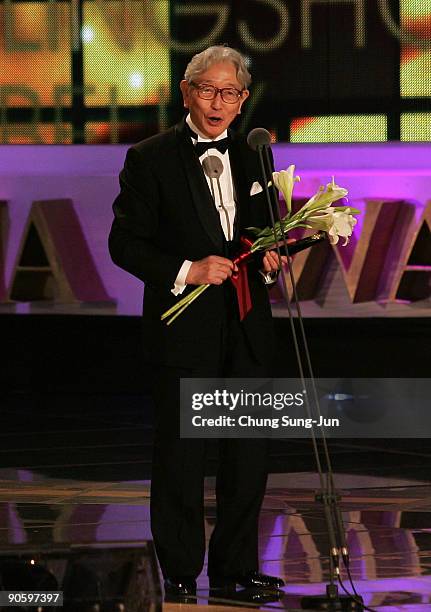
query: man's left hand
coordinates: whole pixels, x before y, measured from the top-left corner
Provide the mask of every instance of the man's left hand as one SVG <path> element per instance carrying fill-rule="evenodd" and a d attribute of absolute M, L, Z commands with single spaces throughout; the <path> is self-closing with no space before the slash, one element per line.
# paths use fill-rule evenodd
<path fill-rule="evenodd" d="M 277 251 L 271 250 L 270 251 L 266 251 L 262 261 L 263 265 L 262 270 L 264 273 L 275 272 L 280 268 L 279 264 L 279 260 Z M 281 261 L 284 266 L 287 262 L 287 256 L 281 256 Z"/>

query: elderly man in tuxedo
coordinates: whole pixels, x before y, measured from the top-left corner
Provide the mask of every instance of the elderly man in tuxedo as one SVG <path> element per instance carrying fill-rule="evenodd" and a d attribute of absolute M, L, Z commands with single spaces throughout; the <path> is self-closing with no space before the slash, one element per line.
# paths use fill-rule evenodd
<path fill-rule="evenodd" d="M 204 495 L 203 491 L 206 439 L 181 439 L 179 433 L 179 388 L 181 377 L 262 377 L 268 375 L 272 358 L 273 342 L 272 318 L 267 286 L 279 270 L 276 252 L 268 251 L 260 262 L 248 264 L 248 277 L 252 303 L 252 310 L 241 321 L 235 291 L 229 279 L 235 269 L 231 259 L 237 251 L 240 234 L 249 226 L 264 227 L 270 223 L 257 153 L 248 148 L 245 138 L 228 129 L 248 97 L 250 77 L 243 58 L 236 50 L 223 46 L 213 46 L 192 57 L 180 85 L 187 114 L 179 124 L 130 148 L 120 178 L 121 191 L 114 203 L 114 220 L 109 239 L 111 257 L 115 263 L 144 282 L 143 327 L 144 349 L 153 369 L 152 382 L 155 407 L 155 430 L 151 490 L 151 526 L 158 557 L 165 581 L 165 591 L 172 595 L 194 595 L 197 577 L 203 568 L 205 551 Z M 280 579 L 258 573 L 258 517 L 266 486 L 266 439 L 225 439 L 219 441 L 219 463 L 216 488 L 216 524 L 210 540 L 208 554 L 208 575 L 212 587 L 273 589 L 284 585 Z M 161 314 L 194 287 L 208 282 L 212 286 L 169 326 L 160 320 Z M 209 155 L 221 160 L 220 189 L 202 167 Z"/>

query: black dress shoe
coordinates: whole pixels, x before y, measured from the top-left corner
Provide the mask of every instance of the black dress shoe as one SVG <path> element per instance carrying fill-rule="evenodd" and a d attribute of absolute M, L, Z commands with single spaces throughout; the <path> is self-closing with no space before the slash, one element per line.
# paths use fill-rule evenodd
<path fill-rule="evenodd" d="M 235 576 L 236 583 L 247 589 L 278 589 L 284 586 L 284 581 L 280 578 L 259 573 L 258 571 L 252 571 L 240 576 Z"/>
<path fill-rule="evenodd" d="M 196 580 L 190 577 L 174 577 L 165 579 L 164 583 L 165 597 L 165 601 L 183 601 L 190 599 L 192 600 L 196 598 Z"/>
<path fill-rule="evenodd" d="M 216 576 L 218 577 L 210 576 L 209 580 L 211 589 L 220 589 L 226 591 L 234 591 L 237 584 L 247 589 L 278 589 L 284 586 L 284 581 L 279 578 L 262 574 L 257 571 L 252 571 L 242 575 L 224 577 Z"/>
<path fill-rule="evenodd" d="M 209 598 L 208 603 L 215 604 L 220 603 L 233 602 L 244 605 L 251 604 L 259 604 L 261 605 L 281 601 L 284 596 L 284 592 L 277 589 L 270 589 L 256 588 L 242 589 L 236 592 L 235 587 L 231 588 L 227 587 L 223 588 L 216 588 L 212 587 L 209 591 Z"/>

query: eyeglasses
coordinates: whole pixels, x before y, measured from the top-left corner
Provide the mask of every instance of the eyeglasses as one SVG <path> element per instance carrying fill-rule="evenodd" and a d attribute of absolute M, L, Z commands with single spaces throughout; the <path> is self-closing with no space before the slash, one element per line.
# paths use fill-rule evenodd
<path fill-rule="evenodd" d="M 218 88 L 214 86 L 204 84 L 200 85 L 192 82 L 190 83 L 197 91 L 198 96 L 202 99 L 209 100 L 213 100 L 220 92 L 221 98 L 224 102 L 230 104 L 235 104 L 242 95 L 242 91 L 235 88 L 228 87 L 224 88 Z"/>

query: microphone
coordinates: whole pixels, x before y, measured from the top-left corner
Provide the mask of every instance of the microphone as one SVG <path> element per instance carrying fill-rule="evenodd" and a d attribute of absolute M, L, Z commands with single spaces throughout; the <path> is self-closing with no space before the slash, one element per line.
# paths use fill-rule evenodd
<path fill-rule="evenodd" d="M 252 150 L 256 151 L 260 148 L 270 145 L 271 141 L 271 135 L 266 129 L 262 128 L 255 128 L 248 133 L 247 142 Z"/>
<path fill-rule="evenodd" d="M 202 162 L 202 166 L 206 175 L 211 179 L 213 178 L 218 179 L 223 172 L 224 168 L 222 160 L 218 157 L 214 155 L 207 155 Z"/>
<path fill-rule="evenodd" d="M 227 232 L 227 240 L 231 241 L 233 237 L 228 212 L 224 205 L 221 186 L 220 183 L 220 177 L 224 170 L 224 166 L 222 161 L 218 156 L 212 155 L 207 155 L 202 162 L 202 166 L 205 173 L 210 180 L 211 192 L 215 203 L 216 201 L 213 183 L 213 179 L 215 179 L 219 197 L 219 207 L 223 210 L 226 222 Z"/>
<path fill-rule="evenodd" d="M 263 188 L 266 197 L 271 225 L 273 228 L 275 224 L 274 211 L 278 211 L 278 220 L 280 220 L 279 203 L 274 184 L 272 182 L 272 176 L 273 164 L 270 155 L 271 134 L 264 128 L 259 127 L 251 130 L 247 137 L 247 142 L 250 148 L 258 154 L 260 167 L 263 180 Z M 271 184 L 271 189 L 268 188 Z"/>

